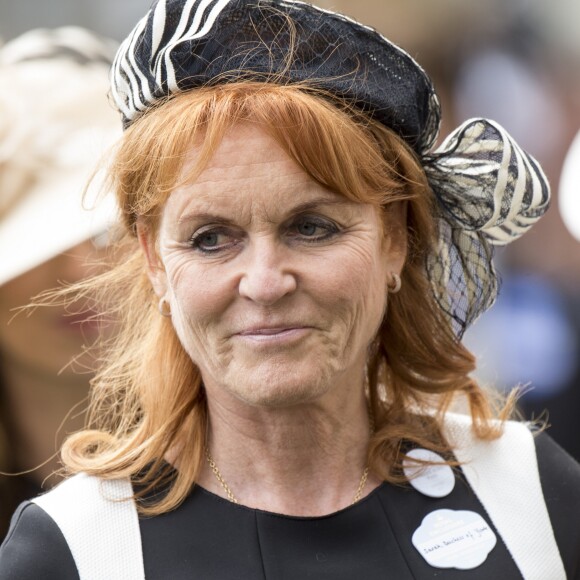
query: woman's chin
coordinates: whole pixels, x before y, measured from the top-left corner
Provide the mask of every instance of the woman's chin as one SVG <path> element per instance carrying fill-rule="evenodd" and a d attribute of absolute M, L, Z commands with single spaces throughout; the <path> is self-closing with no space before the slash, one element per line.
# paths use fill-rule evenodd
<path fill-rule="evenodd" d="M 238 376 L 236 380 L 221 387 L 226 389 L 240 401 L 254 407 L 279 408 L 290 407 L 311 402 L 324 395 L 331 389 L 332 383 L 329 372 L 324 372 L 319 368 L 316 373 L 310 372 L 300 372 L 300 369 L 276 368 L 274 369 L 261 369 L 257 372 L 252 372 Z"/>

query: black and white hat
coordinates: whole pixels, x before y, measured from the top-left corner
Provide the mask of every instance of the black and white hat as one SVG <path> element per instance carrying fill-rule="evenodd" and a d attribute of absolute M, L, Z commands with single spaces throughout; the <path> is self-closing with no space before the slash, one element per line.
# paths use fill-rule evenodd
<path fill-rule="evenodd" d="M 396 131 L 418 151 L 427 149 L 435 138 L 439 123 L 440 108 L 430 79 L 409 55 L 373 30 L 341 15 L 300 2 L 273 0 L 216 0 L 210 1 L 160 0 L 139 24 L 123 45 L 115 62 L 113 94 L 127 126 L 159 99 L 177 92 L 232 80 L 248 79 L 289 83 L 306 81 L 337 96 L 347 99 Z M 293 44 L 294 50 L 289 62 L 289 48 Z"/>
<path fill-rule="evenodd" d="M 430 78 L 411 56 L 377 32 L 341 15 L 293 0 L 158 0 L 119 48 L 112 70 L 112 94 L 127 128 L 160 101 L 180 92 L 240 80 L 264 81 L 281 84 L 306 83 L 348 102 L 397 133 L 419 156 L 439 203 L 439 246 L 433 250 L 426 267 L 437 302 L 450 319 L 458 335 L 496 300 L 498 283 L 491 260 L 492 246 L 506 244 L 526 231 L 548 208 L 550 190 L 544 175 L 535 160 L 524 152 L 501 126 L 485 119 L 471 119 L 453 132 L 435 152 L 431 150 L 440 127 L 440 106 Z"/>

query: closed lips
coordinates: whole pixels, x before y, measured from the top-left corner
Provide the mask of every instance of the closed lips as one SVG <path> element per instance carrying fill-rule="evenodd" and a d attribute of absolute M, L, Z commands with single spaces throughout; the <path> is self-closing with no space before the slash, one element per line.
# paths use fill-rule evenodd
<path fill-rule="evenodd" d="M 262 335 L 265 336 L 275 335 L 296 330 L 302 330 L 308 328 L 303 326 L 286 326 L 282 327 L 275 327 L 255 328 L 243 331 L 238 334 L 244 336 Z"/>

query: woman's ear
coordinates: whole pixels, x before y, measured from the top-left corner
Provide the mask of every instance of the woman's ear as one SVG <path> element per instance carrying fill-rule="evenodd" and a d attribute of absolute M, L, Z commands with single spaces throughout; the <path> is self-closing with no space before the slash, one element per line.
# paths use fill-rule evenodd
<path fill-rule="evenodd" d="M 392 274 L 400 275 L 406 260 L 408 248 L 407 217 L 407 201 L 398 201 L 389 205 L 385 211 L 384 222 L 385 231 L 384 234 L 384 248 L 385 254 L 388 264 L 388 271 Z"/>
<path fill-rule="evenodd" d="M 167 276 L 156 246 L 156 237 L 150 228 L 138 220 L 136 226 L 138 240 L 142 251 L 145 257 L 147 265 L 147 273 L 156 295 L 160 298 L 164 297 L 167 292 Z"/>

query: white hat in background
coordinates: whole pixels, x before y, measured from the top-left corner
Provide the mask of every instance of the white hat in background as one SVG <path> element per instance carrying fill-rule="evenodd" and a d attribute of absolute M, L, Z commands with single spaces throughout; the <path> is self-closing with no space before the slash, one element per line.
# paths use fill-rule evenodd
<path fill-rule="evenodd" d="M 566 226 L 572 235 L 580 242 L 580 130 L 571 145 L 563 165 L 560 181 L 558 202 L 561 216 Z"/>
<path fill-rule="evenodd" d="M 53 30 L 33 30 L 8 43 L 0 49 L 0 285 L 84 241 L 105 232 L 115 219 L 116 208 L 112 195 L 101 196 L 106 152 L 121 134 L 120 118 L 107 98 L 109 64 L 115 52 L 115 43 L 78 27 L 66 27 Z M 91 184 L 83 201 L 83 192 L 90 180 Z M 100 163 L 101 169 L 90 179 Z"/>

